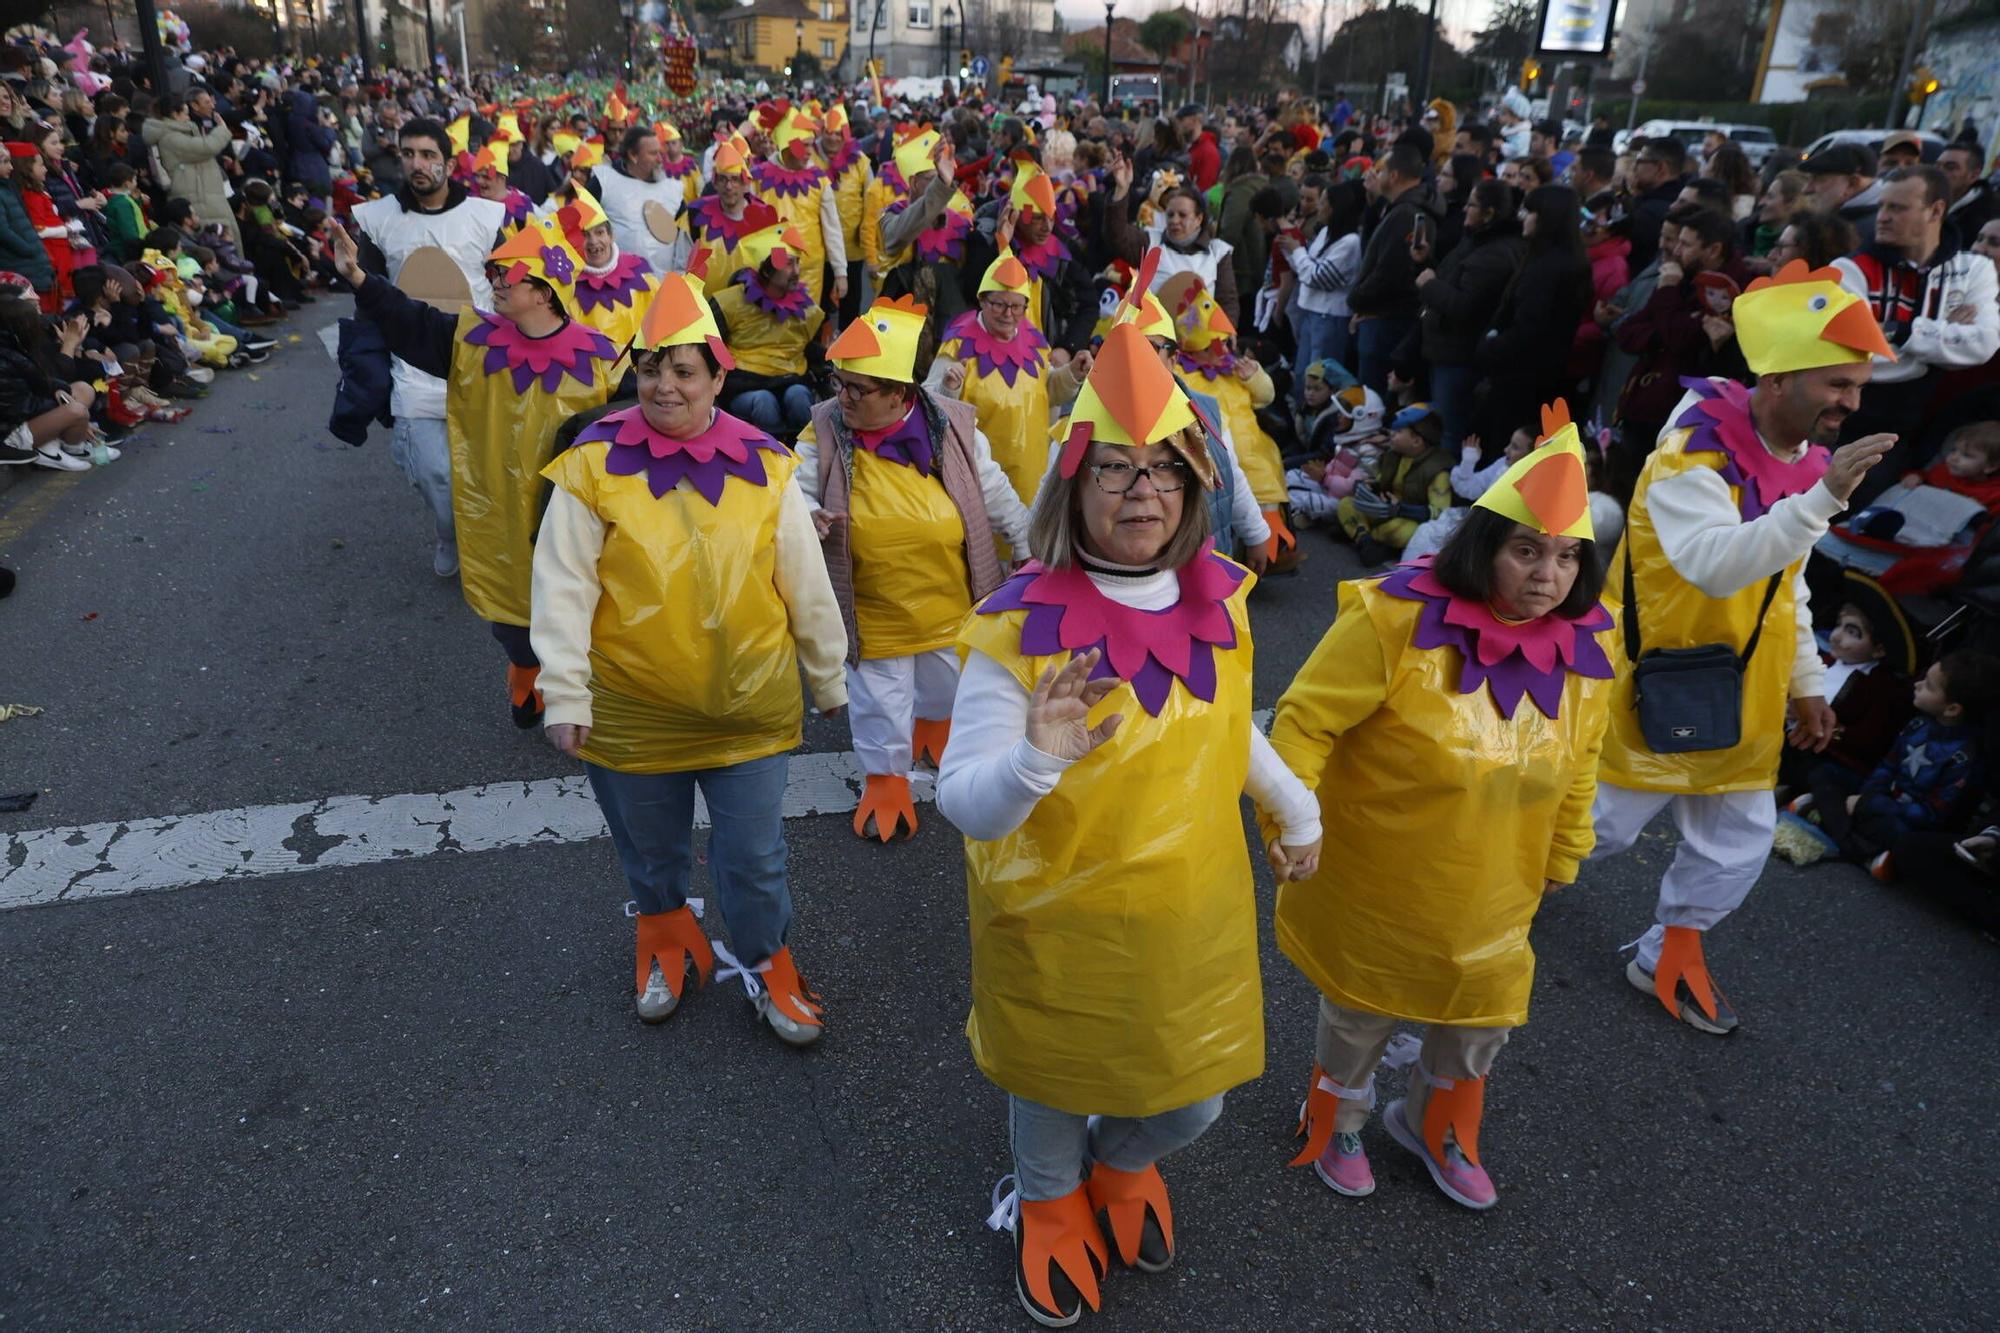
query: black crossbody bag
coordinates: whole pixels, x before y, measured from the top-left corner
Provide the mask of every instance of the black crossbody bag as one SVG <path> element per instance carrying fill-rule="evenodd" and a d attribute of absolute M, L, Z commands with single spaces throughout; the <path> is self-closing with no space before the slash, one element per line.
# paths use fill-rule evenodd
<path fill-rule="evenodd" d="M 1761 636 L 1763 623 L 1783 575 L 1782 570 L 1770 578 L 1752 633 L 1741 655 L 1728 645 L 1720 643 L 1642 653 L 1630 549 L 1627 542 L 1624 576 L 1624 641 L 1633 672 L 1636 708 L 1644 740 L 1653 753 L 1668 754 L 1722 750 L 1736 746 L 1741 740 L 1743 678 Z"/>

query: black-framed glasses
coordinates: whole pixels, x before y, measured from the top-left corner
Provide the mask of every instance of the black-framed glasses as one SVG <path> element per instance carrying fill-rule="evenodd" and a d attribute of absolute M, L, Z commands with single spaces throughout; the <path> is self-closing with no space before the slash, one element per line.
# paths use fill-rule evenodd
<path fill-rule="evenodd" d="M 988 310 L 997 315 L 1012 315 L 1018 317 L 1025 316 L 1027 309 L 1027 302 L 1023 299 L 1018 301 L 998 298 L 990 293 L 981 297 L 981 304 Z"/>
<path fill-rule="evenodd" d="M 1185 463 L 1177 460 L 1142 467 L 1120 461 L 1087 464 L 1100 490 L 1107 494 L 1123 495 L 1135 485 L 1140 474 L 1146 474 L 1156 493 L 1173 493 L 1185 488 L 1190 471 Z"/>
<path fill-rule="evenodd" d="M 858 401 L 866 398 L 870 395 L 885 390 L 882 384 L 863 384 L 845 377 L 836 375 L 834 379 L 835 393 L 837 397 Z"/>

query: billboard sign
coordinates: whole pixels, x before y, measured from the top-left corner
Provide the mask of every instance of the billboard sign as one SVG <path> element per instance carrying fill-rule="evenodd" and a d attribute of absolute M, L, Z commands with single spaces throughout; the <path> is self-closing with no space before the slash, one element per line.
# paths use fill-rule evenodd
<path fill-rule="evenodd" d="M 1615 29 L 1617 0 L 1542 0 L 1538 26 L 1538 54 L 1575 57 L 1605 57 L 1609 55 Z"/>

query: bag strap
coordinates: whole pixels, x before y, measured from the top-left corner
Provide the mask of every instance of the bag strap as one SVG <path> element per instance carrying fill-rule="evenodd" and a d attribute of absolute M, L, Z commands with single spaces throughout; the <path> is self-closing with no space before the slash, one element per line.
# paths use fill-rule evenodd
<path fill-rule="evenodd" d="M 1635 665 L 1640 659 L 1641 638 L 1638 623 L 1638 604 L 1635 594 L 1631 550 L 1631 543 L 1628 539 L 1625 543 L 1625 565 L 1623 579 L 1624 604 L 1622 616 L 1627 662 Z M 1768 583 L 1752 633 L 1743 651 L 1738 657 L 1739 669 L 1746 670 L 1760 640 L 1763 624 L 1784 573 L 1782 569 L 1772 575 Z"/>

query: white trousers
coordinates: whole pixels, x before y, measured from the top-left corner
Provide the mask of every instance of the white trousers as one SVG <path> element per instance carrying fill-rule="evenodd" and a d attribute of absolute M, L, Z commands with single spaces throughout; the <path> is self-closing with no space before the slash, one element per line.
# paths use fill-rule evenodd
<path fill-rule="evenodd" d="M 949 720 L 959 676 L 959 661 L 953 649 L 941 649 L 910 656 L 865 660 L 847 669 L 850 726 L 855 756 L 865 774 L 908 775 L 912 761 L 912 734 L 915 720 Z"/>
<path fill-rule="evenodd" d="M 1589 859 L 1594 861 L 1629 849 L 1660 810 L 1670 806 L 1681 840 L 1660 887 L 1655 924 L 1638 943 L 1638 959 L 1647 970 L 1655 970 L 1667 926 L 1685 926 L 1706 932 L 1739 906 L 1759 878 L 1770 854 L 1777 813 L 1772 790 L 1731 792 L 1711 795 L 1686 795 L 1627 789 L 1600 781 L 1593 810 L 1597 844 Z"/>

